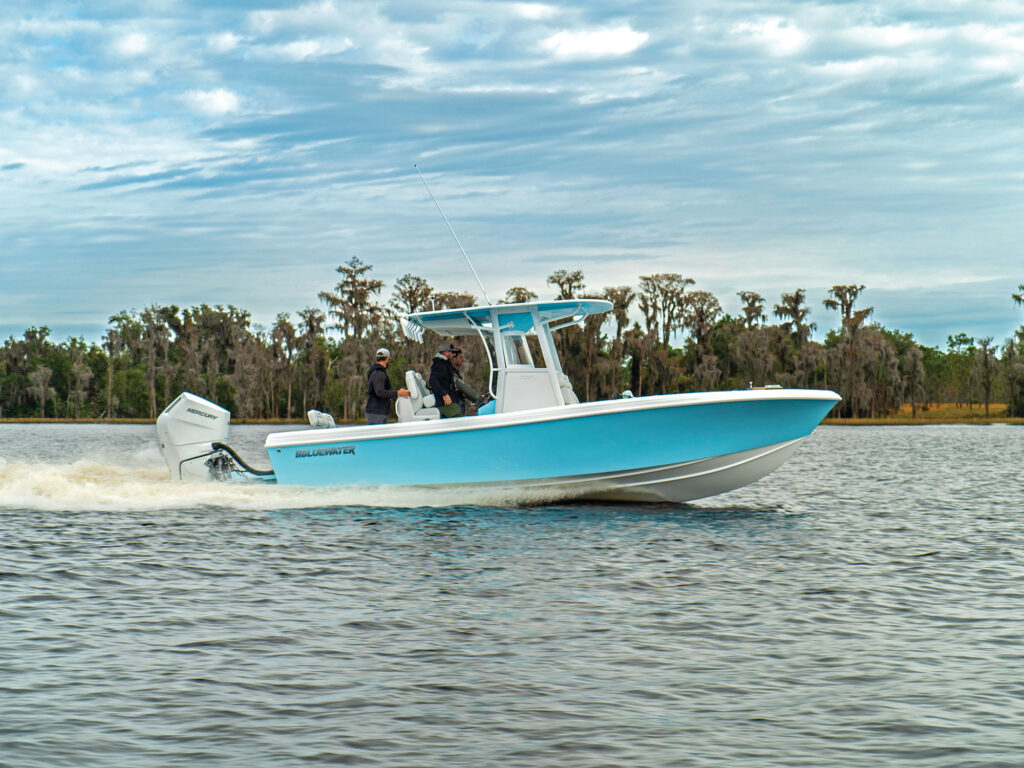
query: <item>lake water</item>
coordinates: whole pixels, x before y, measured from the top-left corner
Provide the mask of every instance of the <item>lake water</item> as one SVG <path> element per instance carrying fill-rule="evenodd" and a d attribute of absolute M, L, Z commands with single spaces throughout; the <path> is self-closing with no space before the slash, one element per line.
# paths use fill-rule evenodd
<path fill-rule="evenodd" d="M 113 766 L 598 766 L 1021 766 L 1024 760 L 1024 429 L 1017 427 L 820 428 L 788 464 L 754 486 L 687 506 L 553 504 L 516 507 L 516 499 L 467 499 L 441 493 L 171 484 L 150 427 L 82 425 L 0 425 L 0 765 L 11 768 Z M 265 427 L 235 427 L 231 439 L 249 459 L 260 459 Z"/>

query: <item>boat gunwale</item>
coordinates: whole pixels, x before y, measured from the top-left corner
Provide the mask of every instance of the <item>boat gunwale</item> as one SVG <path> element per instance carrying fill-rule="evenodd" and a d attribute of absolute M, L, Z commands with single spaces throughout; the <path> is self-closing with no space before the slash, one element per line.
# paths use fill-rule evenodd
<path fill-rule="evenodd" d="M 781 388 L 669 394 L 599 401 L 460 418 L 397 422 L 381 425 L 359 425 L 320 429 L 295 430 L 268 434 L 265 440 L 266 450 L 332 443 L 343 443 L 493 429 L 572 419 L 688 406 L 789 400 L 839 402 L 842 398 L 831 390 Z"/>

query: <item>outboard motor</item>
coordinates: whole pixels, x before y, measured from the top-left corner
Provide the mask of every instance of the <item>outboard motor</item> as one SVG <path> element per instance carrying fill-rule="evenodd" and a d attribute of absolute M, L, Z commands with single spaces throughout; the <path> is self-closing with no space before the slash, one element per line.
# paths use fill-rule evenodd
<path fill-rule="evenodd" d="M 219 446 L 212 445 L 227 438 L 230 421 L 230 412 L 214 403 L 189 393 L 182 393 L 159 416 L 156 423 L 158 436 L 172 479 L 179 480 L 207 480 L 211 478 L 211 469 L 206 460 L 218 451 Z"/>

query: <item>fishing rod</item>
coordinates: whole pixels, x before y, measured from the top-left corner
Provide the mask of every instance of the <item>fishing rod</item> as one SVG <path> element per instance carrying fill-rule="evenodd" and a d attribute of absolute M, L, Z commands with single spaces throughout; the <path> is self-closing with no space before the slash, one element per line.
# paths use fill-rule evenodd
<path fill-rule="evenodd" d="M 432 200 L 443 218 L 472 272 L 487 304 L 492 304 L 474 267 L 445 214 L 429 187 L 421 172 L 415 163 L 414 167 Z"/>

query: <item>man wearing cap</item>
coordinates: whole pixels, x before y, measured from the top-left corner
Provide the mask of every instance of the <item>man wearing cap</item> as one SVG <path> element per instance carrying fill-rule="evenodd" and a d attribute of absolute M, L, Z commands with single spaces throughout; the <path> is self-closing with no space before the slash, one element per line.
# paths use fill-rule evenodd
<path fill-rule="evenodd" d="M 461 374 L 460 369 L 464 361 L 463 352 L 460 350 L 451 356 L 451 361 L 454 371 L 453 387 L 456 395 L 455 400 L 463 416 L 465 414 L 467 401 L 478 406 L 492 399 L 488 393 L 481 394 L 465 381 Z"/>
<path fill-rule="evenodd" d="M 433 360 L 428 381 L 428 385 L 435 397 L 435 404 L 443 418 L 462 416 L 462 412 L 456 401 L 457 395 L 454 382 L 455 378 L 455 370 L 450 359 L 461 351 L 450 342 L 445 342 L 440 347 L 438 353 Z"/>
<path fill-rule="evenodd" d="M 376 351 L 376 361 L 368 373 L 368 396 L 365 411 L 368 424 L 385 424 L 391 408 L 391 402 L 398 397 L 409 397 L 409 390 L 402 388 L 393 391 L 386 369 L 391 357 L 389 349 L 381 348 Z"/>

